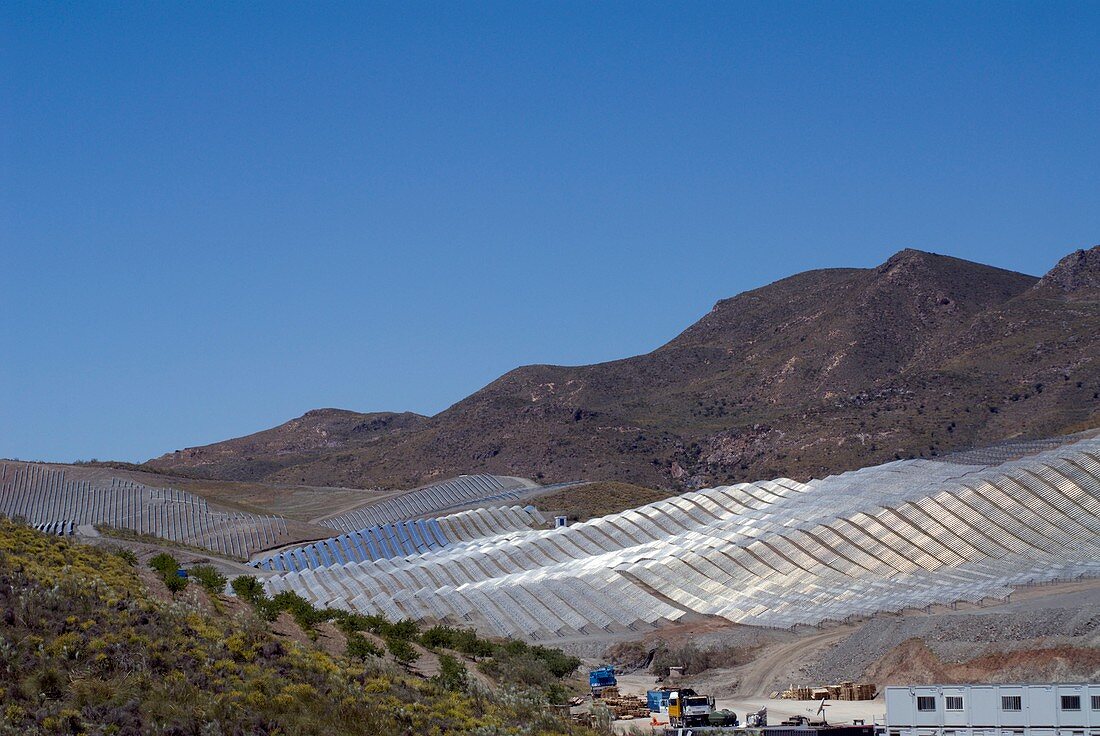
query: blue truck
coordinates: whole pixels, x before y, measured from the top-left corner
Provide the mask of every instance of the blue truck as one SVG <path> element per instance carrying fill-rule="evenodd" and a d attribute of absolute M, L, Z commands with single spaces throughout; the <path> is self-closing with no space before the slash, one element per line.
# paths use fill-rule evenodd
<path fill-rule="evenodd" d="M 593 696 L 598 696 L 602 693 L 604 689 L 617 686 L 617 680 L 615 676 L 615 672 L 613 666 L 604 666 L 590 671 L 589 679 L 591 691 Z"/>

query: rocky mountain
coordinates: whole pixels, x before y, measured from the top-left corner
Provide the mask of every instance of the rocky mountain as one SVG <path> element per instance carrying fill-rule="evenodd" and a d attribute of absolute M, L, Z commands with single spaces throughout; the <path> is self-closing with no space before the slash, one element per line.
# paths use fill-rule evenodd
<path fill-rule="evenodd" d="M 525 366 L 510 372 L 436 416 L 357 414 L 326 409 L 249 437 L 173 453 L 149 462 L 161 470 L 315 485 L 409 486 L 470 471 L 534 477 L 548 482 L 584 478 L 680 488 L 782 475 L 803 479 L 902 457 L 930 456 L 1007 439 L 1072 432 L 1100 424 L 1100 246 L 1072 253 L 1041 279 L 941 255 L 904 249 L 876 268 L 812 270 L 727 299 L 669 343 L 645 355 L 589 366 Z"/>
<path fill-rule="evenodd" d="M 198 477 L 254 481 L 264 479 L 284 469 L 315 460 L 329 453 L 366 447 L 384 437 L 395 437 L 420 427 L 429 419 L 418 414 L 385 412 L 365 413 L 327 408 L 314 410 L 276 427 L 246 436 L 206 446 L 176 451 L 149 463 L 159 469 L 170 469 Z"/>

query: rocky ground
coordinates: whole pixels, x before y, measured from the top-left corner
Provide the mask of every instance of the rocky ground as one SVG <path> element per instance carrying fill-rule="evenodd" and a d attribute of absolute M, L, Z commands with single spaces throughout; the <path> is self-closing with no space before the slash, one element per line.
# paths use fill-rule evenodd
<path fill-rule="evenodd" d="M 660 641 L 674 647 L 689 644 L 701 649 L 751 648 L 751 657 L 739 664 L 686 673 L 685 685 L 726 700 L 741 701 L 764 698 L 793 684 L 828 684 L 848 680 L 873 682 L 878 686 L 937 682 L 1080 681 L 1100 679 L 1100 579 L 1018 589 L 1007 601 L 981 607 L 939 608 L 875 616 L 861 622 L 792 632 L 725 625 L 711 619 L 654 632 L 635 645 L 619 641 L 603 652 L 604 660 L 618 662 L 633 677 L 654 680 L 641 666 L 645 654 Z"/>
<path fill-rule="evenodd" d="M 1073 648 L 1100 650 L 1100 585 L 1090 585 L 1080 590 L 1066 591 L 1064 587 L 1055 588 L 1050 596 L 1037 595 L 994 608 L 908 616 L 875 618 L 862 625 L 852 634 L 828 649 L 817 659 L 804 667 L 805 677 L 813 681 L 855 680 L 874 670 L 882 677 L 905 677 L 904 668 L 875 667 L 893 651 L 916 639 L 943 665 L 958 665 L 996 653 L 1019 652 Z M 1042 588 L 1024 593 L 1043 593 Z"/>

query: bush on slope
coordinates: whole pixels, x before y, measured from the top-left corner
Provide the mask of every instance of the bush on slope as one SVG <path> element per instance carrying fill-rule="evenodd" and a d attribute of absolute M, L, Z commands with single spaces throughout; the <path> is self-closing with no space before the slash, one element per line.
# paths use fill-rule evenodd
<path fill-rule="evenodd" d="M 27 527 L 0 519 L 0 734 L 163 734 L 167 735 L 292 734 L 455 734 L 479 730 L 486 733 L 584 733 L 551 716 L 539 698 L 475 695 L 449 690 L 441 684 L 415 680 L 369 657 L 364 661 L 331 657 L 316 649 L 276 639 L 262 619 L 247 611 L 232 617 L 201 612 L 178 602 L 164 603 L 149 596 L 130 564 L 115 554 L 35 532 Z"/>

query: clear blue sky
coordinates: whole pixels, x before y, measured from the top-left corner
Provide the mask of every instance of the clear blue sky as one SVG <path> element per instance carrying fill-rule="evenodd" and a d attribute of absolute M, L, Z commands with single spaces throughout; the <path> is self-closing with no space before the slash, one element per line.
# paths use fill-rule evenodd
<path fill-rule="evenodd" d="M 1100 242 L 1100 3 L 616 3 L 5 3 L 0 14 L 0 456 L 58 460 L 95 457 L 134 460 L 265 428 L 319 406 L 435 413 L 519 364 L 596 362 L 648 351 L 675 335 L 720 299 L 811 267 L 876 265 L 904 246 L 926 249 L 1040 275 L 1068 251 Z"/>

